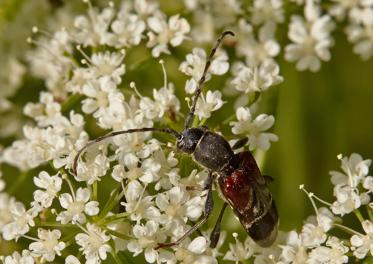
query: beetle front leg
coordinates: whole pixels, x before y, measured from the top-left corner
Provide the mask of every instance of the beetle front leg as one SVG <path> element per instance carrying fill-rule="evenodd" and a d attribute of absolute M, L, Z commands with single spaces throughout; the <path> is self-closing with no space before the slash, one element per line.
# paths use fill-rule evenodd
<path fill-rule="evenodd" d="M 204 189 L 208 191 L 206 200 L 205 205 L 205 209 L 203 217 L 196 223 L 182 236 L 177 240 L 175 242 L 167 243 L 158 243 L 157 247 L 155 247 L 155 249 L 166 248 L 175 246 L 182 242 L 183 240 L 189 236 L 201 226 L 206 222 L 211 213 L 213 209 L 214 204 L 212 192 L 212 185 L 214 177 L 212 172 L 209 172 L 209 175 Z"/>

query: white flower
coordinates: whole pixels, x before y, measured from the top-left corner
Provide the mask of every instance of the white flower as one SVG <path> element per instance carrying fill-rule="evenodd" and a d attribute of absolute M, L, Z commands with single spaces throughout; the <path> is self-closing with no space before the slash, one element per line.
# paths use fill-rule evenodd
<path fill-rule="evenodd" d="M 325 231 L 323 232 L 328 232 L 332 227 L 333 223 L 339 219 L 339 218 L 333 215 L 331 211 L 328 208 L 324 207 L 320 207 L 322 208 L 318 208 L 318 213 L 316 217 L 317 223 L 319 227 L 320 227 Z"/>
<path fill-rule="evenodd" d="M 138 255 L 143 251 L 144 251 L 145 260 L 149 263 L 155 262 L 158 256 L 158 252 L 154 249 L 159 242 L 163 242 L 165 239 L 165 235 L 161 232 L 159 232 L 159 226 L 157 222 L 150 220 L 145 225 L 137 224 L 133 227 L 133 234 L 135 239 L 132 240 L 128 243 L 127 248 L 130 252 L 134 253 L 134 257 Z"/>
<path fill-rule="evenodd" d="M 169 43 L 174 47 L 178 46 L 182 43 L 185 38 L 185 34 L 189 33 L 190 27 L 186 19 L 178 17 L 180 15 L 175 15 L 169 18 L 168 23 L 163 15 L 156 15 L 151 17 L 147 21 L 148 25 L 151 31 L 147 33 L 149 40 L 147 46 L 152 48 L 152 55 L 155 57 L 159 57 L 161 53 L 165 53 L 169 54 L 168 43 Z"/>
<path fill-rule="evenodd" d="M 116 84 L 109 76 L 104 76 L 97 80 L 95 79 L 83 86 L 82 91 L 88 98 L 82 101 L 82 108 L 83 112 L 88 113 L 92 113 L 103 108 L 108 107 L 111 102 L 109 98 L 111 94 L 115 94 L 116 96 L 120 96 L 116 89 Z"/>
<path fill-rule="evenodd" d="M 253 243 L 249 240 L 245 240 L 245 243 L 240 242 L 237 237 L 238 237 L 237 233 L 233 233 L 233 235 L 235 239 L 235 244 L 229 243 L 229 249 L 226 253 L 224 257 L 224 260 L 228 260 L 238 262 L 240 261 L 243 262 L 250 258 L 255 252 L 253 246 L 252 248 Z"/>
<path fill-rule="evenodd" d="M 110 246 L 108 244 L 110 237 L 96 225 L 88 223 L 86 227 L 85 233 L 80 233 L 75 236 L 76 243 L 80 246 L 79 250 L 82 251 L 88 263 L 99 263 L 103 260 L 106 260 L 107 256 L 107 252 L 111 250 Z"/>
<path fill-rule="evenodd" d="M 11 210 L 15 205 L 16 201 L 14 197 L 10 197 L 7 193 L 4 192 L 0 192 L 0 233 L 4 232 L 3 231 L 4 226 L 9 223 L 12 222 L 13 218 Z"/>
<path fill-rule="evenodd" d="M 66 82 L 66 90 L 73 93 L 82 93 L 82 87 L 87 84 L 90 80 L 94 78 L 94 73 L 91 68 L 74 68 L 72 72 L 72 75 L 71 79 Z"/>
<path fill-rule="evenodd" d="M 125 205 L 126 211 L 129 215 L 131 220 L 135 221 L 139 221 L 142 219 L 157 219 L 160 215 L 159 210 L 154 206 L 153 197 L 149 196 L 145 193 L 145 189 L 138 181 L 134 180 L 129 182 L 126 189 L 125 194 L 126 201 L 121 203 L 121 205 Z"/>
<path fill-rule="evenodd" d="M 81 264 L 81 263 L 75 256 L 71 255 L 67 256 L 65 260 L 65 264 Z"/>
<path fill-rule="evenodd" d="M 158 90 L 153 88 L 153 95 L 154 101 L 147 97 L 142 97 L 140 100 L 140 108 L 144 113 L 145 117 L 149 119 L 158 119 L 163 117 L 167 113 L 177 113 L 180 109 L 180 103 L 174 92 L 174 86 L 170 83 L 167 87 L 163 87 Z"/>
<path fill-rule="evenodd" d="M 145 30 L 146 26 L 145 22 L 141 20 L 137 15 L 127 13 L 127 10 L 121 10 L 118 14 L 117 20 L 116 18 L 111 25 L 111 29 L 113 30 L 115 36 L 113 39 L 114 43 L 111 44 L 117 48 L 128 47 L 139 44 L 142 38 L 144 30 Z M 135 3 L 140 2 L 139 0 Z"/>
<path fill-rule="evenodd" d="M 90 8 L 88 10 L 88 17 L 81 15 L 76 17 L 74 21 L 74 25 L 76 29 L 73 34 L 74 40 L 79 43 L 83 44 L 85 46 L 96 46 L 103 45 L 111 43 L 112 33 L 109 32 L 109 28 L 113 18 L 114 18 L 114 9 L 108 6 L 99 13 L 96 9 Z"/>
<path fill-rule="evenodd" d="M 66 30 L 60 30 L 55 32 L 51 38 L 38 40 L 37 49 L 29 52 L 27 56 L 31 69 L 31 73 L 35 76 L 45 80 L 46 86 L 55 95 L 64 98 L 66 95 L 65 85 L 65 80 L 68 79 L 69 73 L 72 70 L 74 63 L 70 57 L 64 55 L 67 54 L 71 54 L 73 50 L 72 47 L 72 40 Z"/>
<path fill-rule="evenodd" d="M 33 252 L 31 254 L 34 256 L 41 257 L 41 262 L 46 261 L 50 262 L 54 260 L 56 254 L 60 256 L 61 256 L 61 252 L 65 247 L 66 246 L 64 242 L 60 242 L 57 240 L 59 240 L 61 236 L 61 232 L 59 230 L 55 229 L 51 231 L 52 230 L 46 230 L 39 228 L 38 231 L 39 242 L 34 242 L 29 245 L 29 249 Z"/>
<path fill-rule="evenodd" d="M 2 230 L 3 232 L 3 238 L 6 240 L 18 239 L 20 236 L 29 232 L 30 228 L 31 227 L 35 225 L 34 218 L 36 216 L 34 212 L 31 210 L 26 211 L 25 207 L 22 203 L 18 202 L 14 202 L 16 203 L 12 203 L 12 205 L 9 209 L 12 215 L 12 220 L 4 226 Z"/>
<path fill-rule="evenodd" d="M 178 223 L 183 224 L 188 218 L 192 221 L 198 220 L 202 214 L 204 206 L 204 200 L 200 196 L 190 197 L 185 189 L 181 187 L 174 187 L 165 193 L 161 193 L 156 196 L 156 205 L 164 214 L 160 217 L 160 222 L 168 227 L 172 221 L 178 221 Z M 176 230 L 171 230 L 172 232 Z"/>
<path fill-rule="evenodd" d="M 344 245 L 342 241 L 339 241 L 339 239 L 335 237 L 329 237 L 328 241 L 326 242 L 326 246 L 320 246 L 313 249 L 309 255 L 309 259 L 307 263 L 313 264 L 320 263 L 336 263 L 334 264 L 347 263 L 348 261 L 348 256 L 346 256 L 346 254 L 349 250 L 349 248 Z"/>
<path fill-rule="evenodd" d="M 190 241 L 184 242 L 182 247 L 178 247 L 175 251 L 175 256 L 178 263 L 193 264 L 201 263 L 212 264 L 217 264 L 217 259 L 211 255 L 211 251 L 209 250 L 208 243 L 205 237 L 199 236 Z"/>
<path fill-rule="evenodd" d="M 23 250 L 22 253 L 22 255 L 15 251 L 11 256 L 6 256 L 3 261 L 4 264 L 32 264 L 37 263 L 35 259 L 31 256 L 29 251 L 27 250 Z"/>
<path fill-rule="evenodd" d="M 41 92 L 40 95 L 40 100 L 39 98 L 40 103 L 27 103 L 23 110 L 24 114 L 34 119 L 38 122 L 38 125 L 43 127 L 50 124 L 61 117 L 61 105 L 54 100 L 53 94 L 46 92 Z"/>
<path fill-rule="evenodd" d="M 302 17 L 295 15 L 292 16 L 288 34 L 290 40 L 295 43 L 287 45 L 285 50 L 286 52 L 285 57 L 289 62 L 297 61 L 296 68 L 301 71 L 309 69 L 314 72 L 318 71 L 321 66 L 320 60 L 325 61 L 330 60 L 331 55 L 329 49 L 333 44 L 333 40 L 330 34 L 334 28 L 334 24 L 329 15 L 320 16 L 320 9 L 314 1 L 308 0 L 305 9 L 305 21 Z"/>
<path fill-rule="evenodd" d="M 359 4 L 363 2 L 360 0 L 332 0 L 332 2 L 334 2 L 333 6 L 329 9 L 329 13 L 333 16 L 336 17 L 337 20 L 342 21 L 346 16 L 346 14 L 349 14 L 350 17 L 355 10 L 355 9 L 359 8 Z"/>
<path fill-rule="evenodd" d="M 367 60 L 372 57 L 373 53 L 373 11 L 370 5 L 366 7 L 361 9 L 355 10 L 352 21 L 348 27 L 346 28 L 346 32 L 348 36 L 348 40 L 354 44 L 354 48 L 353 49 L 354 53 L 358 54 L 363 60 Z"/>
<path fill-rule="evenodd" d="M 59 191 L 61 190 L 62 180 L 58 175 L 50 176 L 47 172 L 43 171 L 39 173 L 38 177 L 34 177 L 33 180 L 35 185 L 40 188 L 45 189 L 43 190 L 36 190 L 33 195 L 34 195 L 34 200 L 39 203 L 42 207 L 46 208 L 50 207 L 54 199 Z"/>
<path fill-rule="evenodd" d="M 81 223 L 79 224 L 85 223 L 86 219 L 85 213 L 90 216 L 97 215 L 99 211 L 98 205 L 99 205 L 97 201 L 90 201 L 90 190 L 86 188 L 79 188 L 73 196 L 67 193 L 60 194 L 59 200 L 61 205 L 66 211 L 61 212 L 57 215 L 56 220 L 62 222 L 60 223 L 65 224 L 71 221 Z"/>
<path fill-rule="evenodd" d="M 321 246 L 317 247 L 311 251 L 309 255 L 309 259 L 306 263 L 315 264 L 331 263 L 336 264 L 347 263 L 348 261 L 348 256 L 346 256 L 346 254 L 349 250 L 349 248 L 342 243 L 344 242 L 340 241 L 337 237 L 329 237 L 328 241 L 326 242 L 326 246 Z"/>
<path fill-rule="evenodd" d="M 253 67 L 247 66 L 241 63 L 235 65 L 232 70 L 234 78 L 231 83 L 235 89 L 241 92 L 247 93 L 260 92 L 266 91 L 270 87 L 278 84 L 283 81 L 283 77 L 279 75 L 279 66 L 272 60 L 266 60 L 257 67 Z"/>
<path fill-rule="evenodd" d="M 146 19 L 149 16 L 156 13 L 157 12 L 159 12 L 158 8 L 159 4 L 158 1 L 152 0 L 135 0 L 134 3 L 134 8 L 137 13 L 142 19 Z"/>
<path fill-rule="evenodd" d="M 180 65 L 178 69 L 187 75 L 192 77 L 192 79 L 188 81 L 187 88 L 188 86 L 187 93 L 194 93 L 197 86 L 198 81 L 202 76 L 204 68 L 206 64 L 207 56 L 206 58 L 206 53 L 203 49 L 199 48 L 194 48 L 191 54 L 186 54 L 186 61 L 183 61 Z M 229 68 L 228 57 L 225 52 L 221 52 L 216 56 L 215 56 L 211 63 L 209 70 L 206 75 L 206 80 L 209 80 L 211 78 L 211 74 L 218 75 L 222 75 L 226 73 Z"/>
<path fill-rule="evenodd" d="M 346 157 L 340 158 L 341 162 L 341 167 L 344 173 L 336 171 L 330 171 L 331 178 L 331 182 L 335 185 L 348 185 L 353 188 L 355 188 L 365 179 L 369 172 L 369 167 L 372 161 L 368 159 L 367 160 L 363 160 L 362 156 L 353 152 L 350 157 Z"/>
<path fill-rule="evenodd" d="M 37 127 L 32 127 L 25 125 L 23 128 L 25 139 L 13 142 L 12 146 L 5 149 L 3 158 L 7 162 L 14 165 L 23 170 L 36 167 L 43 163 L 53 160 L 53 165 L 57 168 L 64 166 L 69 169 L 77 150 L 81 148 L 87 141 L 87 135 L 83 130 L 83 126 L 84 124 L 82 116 L 71 111 L 70 114 L 70 120 L 59 112 L 50 117 L 41 114 Z"/>
<path fill-rule="evenodd" d="M 121 84 L 121 77 L 125 72 L 125 65 L 122 63 L 124 58 L 124 52 L 119 53 L 117 52 L 111 52 L 107 51 L 105 52 L 101 52 L 93 54 L 90 60 L 92 71 L 95 77 L 95 78 L 104 77 L 108 77 L 117 84 Z M 102 84 L 102 89 L 105 89 L 104 86 L 109 84 Z"/>
<path fill-rule="evenodd" d="M 95 181 L 99 181 L 101 177 L 102 177 L 107 174 L 106 173 L 109 168 L 109 160 L 107 156 L 101 154 L 99 155 L 98 155 L 94 158 L 88 160 L 88 162 L 82 163 L 84 162 L 79 162 L 77 168 L 77 174 L 75 178 L 78 181 L 86 181 L 89 185 L 94 183 Z"/>
<path fill-rule="evenodd" d="M 282 249 L 281 257 L 282 263 L 306 263 L 308 259 L 308 255 L 306 249 L 307 248 L 303 246 L 301 238 L 295 231 L 290 231 L 286 243 L 286 245 L 280 246 Z"/>
<path fill-rule="evenodd" d="M 353 250 L 353 254 L 356 258 L 361 259 L 365 258 L 365 256 L 369 251 L 372 256 L 373 252 L 373 223 L 368 220 L 366 220 L 362 222 L 362 226 L 366 234 L 367 235 L 353 235 L 350 240 L 351 244 L 354 248 Z"/>
<path fill-rule="evenodd" d="M 302 242 L 303 245 L 307 247 L 316 247 L 320 245 L 325 242 L 327 238 L 327 234 L 326 234 L 324 229 L 321 226 L 315 225 L 311 223 L 306 223 L 302 228 L 302 232 L 300 235 Z"/>
<path fill-rule="evenodd" d="M 230 122 L 230 124 L 232 127 L 232 133 L 236 135 L 239 134 L 244 134 L 248 136 L 249 142 L 248 140 L 249 149 L 252 150 L 258 148 L 264 150 L 268 150 L 270 146 L 270 141 L 277 141 L 278 137 L 274 134 L 270 133 L 262 133 L 272 127 L 275 121 L 273 116 L 269 116 L 265 114 L 262 114 L 256 117 L 255 120 L 252 120 L 252 115 L 250 109 L 245 107 L 241 107 L 236 110 L 237 123 L 236 121 Z"/>
<path fill-rule="evenodd" d="M 271 1 L 263 0 L 256 0 L 253 2 L 253 6 L 251 10 L 252 14 L 252 16 L 251 21 L 252 19 L 253 24 L 257 25 L 270 22 L 278 23 L 282 23 L 284 20 L 283 10 L 282 3 L 283 5 L 282 0 L 269 0 Z"/>
<path fill-rule="evenodd" d="M 206 98 L 202 93 L 201 95 L 198 99 L 197 101 L 195 113 L 199 118 L 199 119 L 208 118 L 211 116 L 211 112 L 215 111 L 219 109 L 223 106 L 224 102 L 220 99 L 222 95 L 220 91 L 216 91 L 212 92 L 211 90 L 208 90 L 206 94 Z"/>
<path fill-rule="evenodd" d="M 279 54 L 280 50 L 280 46 L 275 37 L 276 29 L 276 24 L 272 23 L 267 23 L 260 27 L 256 38 L 253 28 L 245 19 L 240 19 L 238 22 L 238 26 L 237 33 L 235 39 L 237 39 L 237 44 L 236 51 L 239 56 L 245 56 L 247 64 L 252 67 L 258 66 L 262 63 L 267 60 L 271 60 Z"/>
<path fill-rule="evenodd" d="M 334 187 L 334 195 L 337 199 L 338 200 L 333 203 L 331 208 L 334 214 L 337 214 L 342 216 L 349 213 L 358 208 L 363 204 L 367 204 L 369 202 L 370 198 L 368 194 L 366 193 L 359 194 L 357 189 L 347 186 L 338 185 Z"/>

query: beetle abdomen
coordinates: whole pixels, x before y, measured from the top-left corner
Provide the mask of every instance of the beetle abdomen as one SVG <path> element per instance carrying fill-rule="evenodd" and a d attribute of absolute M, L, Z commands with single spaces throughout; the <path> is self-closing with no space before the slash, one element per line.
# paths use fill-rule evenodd
<path fill-rule="evenodd" d="M 275 240 L 277 236 L 278 228 L 278 215 L 276 207 L 274 201 L 272 201 L 272 205 L 270 209 L 265 216 L 258 221 L 254 222 L 251 227 L 246 230 L 250 236 L 259 246 L 264 247 L 268 247 L 272 245 Z"/>

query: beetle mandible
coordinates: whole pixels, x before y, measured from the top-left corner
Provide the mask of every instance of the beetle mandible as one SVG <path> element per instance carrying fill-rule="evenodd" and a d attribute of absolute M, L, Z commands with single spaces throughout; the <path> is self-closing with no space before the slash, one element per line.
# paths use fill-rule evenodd
<path fill-rule="evenodd" d="M 152 131 L 169 134 L 176 138 L 176 145 L 178 150 L 191 155 L 194 161 L 209 171 L 209 175 L 205 185 L 207 192 L 204 214 L 202 218 L 182 236 L 174 242 L 158 244 L 157 248 L 164 248 L 177 245 L 206 222 L 212 211 L 213 207 L 212 186 L 216 182 L 225 201 L 221 210 L 214 228 L 210 236 L 210 247 L 214 248 L 218 241 L 220 233 L 220 224 L 227 205 L 231 207 L 250 237 L 260 246 L 267 247 L 271 245 L 276 238 L 278 229 L 278 213 L 267 184 L 273 179 L 262 175 L 255 160 L 250 152 L 246 151 L 235 154 L 233 150 L 244 146 L 247 142 L 247 137 L 238 141 L 232 148 L 225 138 L 204 126 L 198 127 L 191 127 L 195 112 L 197 101 L 200 95 L 213 57 L 222 41 L 227 35 L 234 36 L 233 32 L 225 30 L 217 40 L 207 59 L 202 76 L 199 80 L 193 99 L 190 110 L 185 120 L 184 128 L 181 133 L 170 128 L 164 128 L 146 127 L 112 132 L 88 142 L 84 147 L 80 149 L 74 159 L 73 170 L 76 176 L 78 159 L 85 150 L 90 146 L 111 137 L 124 134 Z"/>

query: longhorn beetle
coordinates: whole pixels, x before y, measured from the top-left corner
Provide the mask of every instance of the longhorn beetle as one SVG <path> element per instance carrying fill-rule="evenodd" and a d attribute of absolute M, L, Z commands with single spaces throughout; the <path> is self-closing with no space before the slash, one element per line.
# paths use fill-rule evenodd
<path fill-rule="evenodd" d="M 210 236 L 210 247 L 214 248 L 218 241 L 220 233 L 220 223 L 228 203 L 251 238 L 260 246 L 267 247 L 273 243 L 277 236 L 278 224 L 278 213 L 267 184 L 272 178 L 268 176 L 262 176 L 254 158 L 250 152 L 246 151 L 236 154 L 232 151 L 243 146 L 247 143 L 248 137 L 238 140 L 232 148 L 225 138 L 204 126 L 198 127 L 191 127 L 198 99 L 214 54 L 224 38 L 228 35 L 234 36 L 233 32 L 225 31 L 217 40 L 207 59 L 202 76 L 199 80 L 193 99 L 190 110 L 186 118 L 184 128 L 181 133 L 170 128 L 156 128 L 152 127 L 140 128 L 112 132 L 88 142 L 84 147 L 80 149 L 74 159 L 72 172 L 77 173 L 77 163 L 81 154 L 91 145 L 111 137 L 128 133 L 133 133 L 153 131 L 169 134 L 176 138 L 176 145 L 178 150 L 191 155 L 195 162 L 207 169 L 209 173 L 205 186 L 207 195 L 203 217 L 188 230 L 184 235 L 174 242 L 158 244 L 157 248 L 163 248 L 175 246 L 206 222 L 213 208 L 212 184 L 216 182 L 225 201 L 221 210 L 214 228 Z"/>

